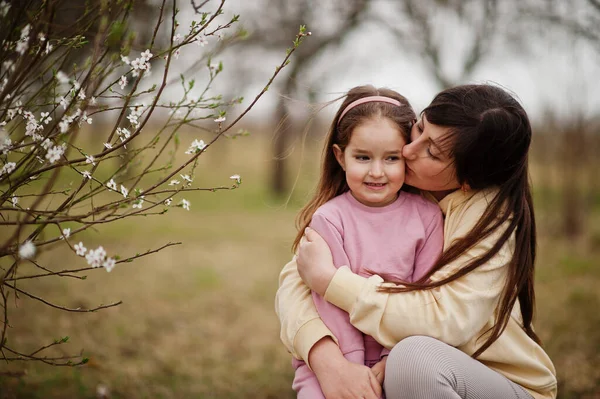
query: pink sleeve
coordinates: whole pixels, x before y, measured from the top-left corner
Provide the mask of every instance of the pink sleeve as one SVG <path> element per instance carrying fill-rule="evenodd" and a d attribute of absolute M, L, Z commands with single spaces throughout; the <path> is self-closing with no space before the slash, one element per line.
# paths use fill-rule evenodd
<path fill-rule="evenodd" d="M 324 300 L 324 298 L 312 291 L 312 296 L 317 310 L 321 318 L 325 324 L 337 339 L 340 348 L 346 359 L 352 362 L 362 364 L 364 363 L 364 335 L 350 323 L 349 315 L 344 311 Z M 344 242 L 343 231 L 335 225 L 332 221 L 327 219 L 323 214 L 318 213 L 313 216 L 310 226 L 318 232 L 328 244 L 333 256 L 334 263 L 336 267 L 345 266 L 350 266 L 349 260 L 344 250 Z"/>
<path fill-rule="evenodd" d="M 346 266 L 350 267 L 350 263 L 343 246 L 344 243 L 343 238 L 343 232 L 341 231 L 321 213 L 315 213 L 309 226 L 314 229 L 327 243 L 332 253 L 334 265 L 339 268 L 341 266 Z"/>
<path fill-rule="evenodd" d="M 442 251 L 443 247 L 443 219 L 441 211 L 438 209 L 433 215 L 433 217 L 426 229 L 425 234 L 425 239 L 418 250 L 415 259 L 415 265 L 413 273 L 413 281 L 416 281 L 426 274 L 436 262 Z"/>

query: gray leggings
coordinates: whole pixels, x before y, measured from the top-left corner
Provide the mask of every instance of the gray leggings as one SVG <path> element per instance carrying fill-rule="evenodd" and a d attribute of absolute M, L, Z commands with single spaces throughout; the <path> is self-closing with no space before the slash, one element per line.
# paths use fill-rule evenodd
<path fill-rule="evenodd" d="M 431 337 L 421 336 L 413 336 L 403 340 L 394 347 L 389 355 L 386 366 L 384 386 L 387 399 L 398 399 L 402 398 L 419 399 L 533 399 L 531 395 L 515 383 L 459 350 Z"/>

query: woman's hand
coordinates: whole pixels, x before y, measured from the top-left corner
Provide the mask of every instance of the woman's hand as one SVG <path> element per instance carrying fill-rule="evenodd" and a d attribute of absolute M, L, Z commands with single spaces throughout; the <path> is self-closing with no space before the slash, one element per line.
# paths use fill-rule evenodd
<path fill-rule="evenodd" d="M 305 228 L 305 234 L 300 243 L 298 250 L 297 264 L 299 273 L 302 279 L 308 287 L 323 297 L 331 280 L 336 271 L 333 261 L 331 252 L 326 242 L 317 232 L 310 228 Z"/>
<path fill-rule="evenodd" d="M 326 337 L 315 344 L 309 354 L 309 362 L 320 384 L 322 392 L 327 399 L 377 399 L 381 396 L 382 390 L 381 386 L 371 368 L 363 365 L 352 363 L 345 359 L 338 347 L 331 338 Z"/>

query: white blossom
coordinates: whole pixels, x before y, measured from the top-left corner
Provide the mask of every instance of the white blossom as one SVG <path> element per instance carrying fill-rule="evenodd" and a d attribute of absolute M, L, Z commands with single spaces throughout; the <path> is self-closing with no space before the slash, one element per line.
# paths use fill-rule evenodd
<path fill-rule="evenodd" d="M 121 184 L 120 188 L 121 194 L 125 197 L 123 198 L 127 198 L 128 194 L 128 190 L 122 185 Z"/>
<path fill-rule="evenodd" d="M 184 199 L 183 198 L 180 204 L 182 207 L 184 209 L 189 211 L 190 209 L 190 202 L 188 200 Z"/>
<path fill-rule="evenodd" d="M 88 171 L 84 171 L 82 174 L 84 178 L 91 179 L 92 177 L 90 172 Z"/>
<path fill-rule="evenodd" d="M 96 105 L 97 103 L 97 98 L 93 96 L 92 95 L 90 102 L 91 105 Z"/>
<path fill-rule="evenodd" d="M 127 79 L 125 75 L 122 75 L 118 83 L 122 91 L 125 87 L 128 83 Z"/>
<path fill-rule="evenodd" d="M 87 122 L 88 124 L 92 124 L 93 121 L 91 117 L 87 116 L 87 111 L 85 111 L 82 116 L 80 120 L 80 124 L 81 126 L 81 122 Z"/>
<path fill-rule="evenodd" d="M 83 244 L 82 242 L 77 243 L 79 244 L 74 245 L 74 248 L 78 256 L 83 256 L 86 254 L 87 250 L 87 249 Z"/>
<path fill-rule="evenodd" d="M 126 64 L 129 65 L 130 63 L 130 61 L 128 57 L 126 56 L 120 55 L 121 61 Z"/>
<path fill-rule="evenodd" d="M 61 133 L 65 133 L 68 131 L 69 127 L 69 121 L 66 119 L 62 119 L 60 123 L 59 121 L 59 128 Z"/>
<path fill-rule="evenodd" d="M 170 206 L 172 202 L 172 198 L 169 198 L 165 200 L 164 203 L 166 206 Z"/>
<path fill-rule="evenodd" d="M 41 112 L 41 114 L 40 121 L 45 124 L 49 124 L 52 119 L 53 118 L 49 116 L 49 112 Z"/>
<path fill-rule="evenodd" d="M 68 76 L 63 72 L 62 71 L 58 71 L 56 75 L 57 80 L 62 84 L 66 84 L 70 81 Z"/>
<path fill-rule="evenodd" d="M 26 241 L 20 245 L 18 252 L 19 252 L 19 257 L 22 259 L 29 259 L 33 258 L 36 252 L 36 248 L 34 244 L 29 240 Z"/>
<path fill-rule="evenodd" d="M 78 96 L 79 99 L 83 100 L 87 97 L 86 96 L 83 89 L 79 91 Z"/>
<path fill-rule="evenodd" d="M 117 191 L 117 185 L 115 181 L 111 177 L 111 180 L 106 184 L 107 188 L 113 191 Z"/>
<path fill-rule="evenodd" d="M 149 61 L 153 56 L 149 49 L 148 49 L 141 53 L 142 60 L 143 58 L 145 61 Z"/>
<path fill-rule="evenodd" d="M 132 206 L 134 208 L 142 209 L 142 206 L 144 202 L 144 196 L 140 196 Z"/>
<path fill-rule="evenodd" d="M 189 154 L 193 154 L 202 151 L 206 146 L 206 145 L 203 140 L 199 140 L 195 139 L 191 144 L 187 151 L 184 153 Z"/>
<path fill-rule="evenodd" d="M 112 271 L 116 264 L 116 260 L 113 258 L 107 258 L 103 263 L 102 265 L 106 270 L 108 272 Z"/>
<path fill-rule="evenodd" d="M 0 171 L 0 176 L 2 176 L 5 174 L 9 174 L 13 172 L 16 167 L 16 163 L 14 162 L 7 162 Z"/>
<path fill-rule="evenodd" d="M 105 143 L 103 144 L 106 149 L 111 149 L 114 147 L 109 143 Z"/>
<path fill-rule="evenodd" d="M 47 154 L 46 155 L 46 159 L 52 164 L 58 160 L 59 160 L 62 155 L 64 154 L 65 148 L 62 144 L 61 146 L 54 146 L 48 150 Z"/>
<path fill-rule="evenodd" d="M 9 151 L 11 149 L 12 143 L 11 139 L 7 137 L 2 138 L 4 139 L 0 139 L 0 153 L 2 153 L 2 155 L 6 155 Z"/>
<path fill-rule="evenodd" d="M 68 105 L 68 103 L 67 100 L 63 97 L 65 96 L 61 96 L 60 99 L 60 104 L 63 108 L 63 109 L 67 110 L 66 109 Z"/>
<path fill-rule="evenodd" d="M 196 39 L 196 44 L 199 46 L 203 47 L 208 44 L 208 41 L 205 36 L 201 36 Z"/>
<path fill-rule="evenodd" d="M 235 174 L 235 175 L 230 176 L 230 179 L 235 180 L 237 184 L 241 184 L 241 176 L 239 174 Z"/>
<path fill-rule="evenodd" d="M 70 237 L 71 228 L 65 228 L 62 230 L 62 234 L 61 239 L 66 239 Z"/>
<path fill-rule="evenodd" d="M 183 178 L 182 179 L 188 182 L 188 184 L 192 182 L 193 180 L 190 176 L 186 174 L 185 175 L 181 175 L 181 174 L 179 175 Z"/>
<path fill-rule="evenodd" d="M 44 149 L 44 150 L 48 151 L 53 145 L 53 143 L 50 139 L 46 138 L 41 144 L 41 145 Z"/>
<path fill-rule="evenodd" d="M 96 165 L 95 160 L 95 158 L 94 157 L 90 155 L 86 155 L 86 163 L 89 164 Z"/>
<path fill-rule="evenodd" d="M 46 45 L 45 49 L 45 53 L 46 55 L 50 53 L 52 51 L 54 47 L 53 46 L 50 42 L 47 42 Z"/>
<path fill-rule="evenodd" d="M 225 121 L 226 119 L 226 117 L 224 116 L 222 116 L 214 120 L 214 122 L 220 123 Z"/>
<path fill-rule="evenodd" d="M 172 179 L 168 185 L 171 186 L 180 184 L 180 181 L 175 179 L 173 179 L 173 181 Z"/>
<path fill-rule="evenodd" d="M 14 196 L 11 197 L 11 202 L 13 207 L 16 207 L 18 203 L 18 197 Z"/>
<path fill-rule="evenodd" d="M 100 267 L 102 266 L 106 256 L 106 252 L 101 245 L 95 250 L 89 250 L 87 254 L 85 255 L 87 263 L 92 267 L 95 268 Z"/>

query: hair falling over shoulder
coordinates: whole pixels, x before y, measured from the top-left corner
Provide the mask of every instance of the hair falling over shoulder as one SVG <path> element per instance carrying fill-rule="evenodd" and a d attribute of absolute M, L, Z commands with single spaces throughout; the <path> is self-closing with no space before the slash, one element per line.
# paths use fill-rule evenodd
<path fill-rule="evenodd" d="M 430 123 L 448 128 L 449 132 L 447 139 L 451 140 L 451 154 L 453 158 L 459 183 L 466 183 L 473 189 L 478 190 L 493 187 L 500 189 L 473 229 L 446 249 L 433 267 L 421 280 L 403 287 L 394 287 L 384 290 L 390 292 L 405 292 L 420 289 L 431 289 L 444 285 L 465 275 L 489 261 L 514 234 L 515 250 L 508 266 L 508 276 L 496 310 L 496 324 L 481 337 L 485 341 L 472 356 L 477 357 L 499 338 L 508 323 L 512 309 L 518 299 L 523 320 L 523 328 L 532 339 L 539 343 L 539 339 L 532 328 L 535 304 L 534 283 L 534 265 L 536 253 L 536 230 L 531 190 L 528 171 L 528 154 L 532 133 L 528 116 L 520 104 L 509 94 L 499 87 L 488 85 L 464 85 L 441 91 L 423 112 Z M 493 233 L 500 237 L 490 250 L 466 264 L 454 274 L 435 282 L 428 282 L 431 275 L 458 258 L 465 252 Z"/>
<path fill-rule="evenodd" d="M 384 88 L 376 88 L 370 85 L 353 87 L 345 96 L 329 128 L 325 141 L 322 154 L 322 161 L 319 181 L 314 196 L 301 210 L 297 217 L 296 222 L 298 232 L 291 249 L 295 252 L 304 233 L 305 228 L 309 225 L 313 215 L 318 208 L 333 198 L 346 192 L 348 188 L 344 171 L 335 158 L 333 150 L 333 146 L 337 144 L 343 151 L 350 141 L 353 130 L 362 123 L 373 118 L 383 118 L 388 119 L 397 125 L 399 130 L 408 141 L 411 127 L 416 117 L 415 113 L 407 99 L 395 91 Z M 346 109 L 351 103 L 364 98 L 374 96 L 383 96 L 399 102 L 400 106 L 381 101 L 366 102 Z"/>

